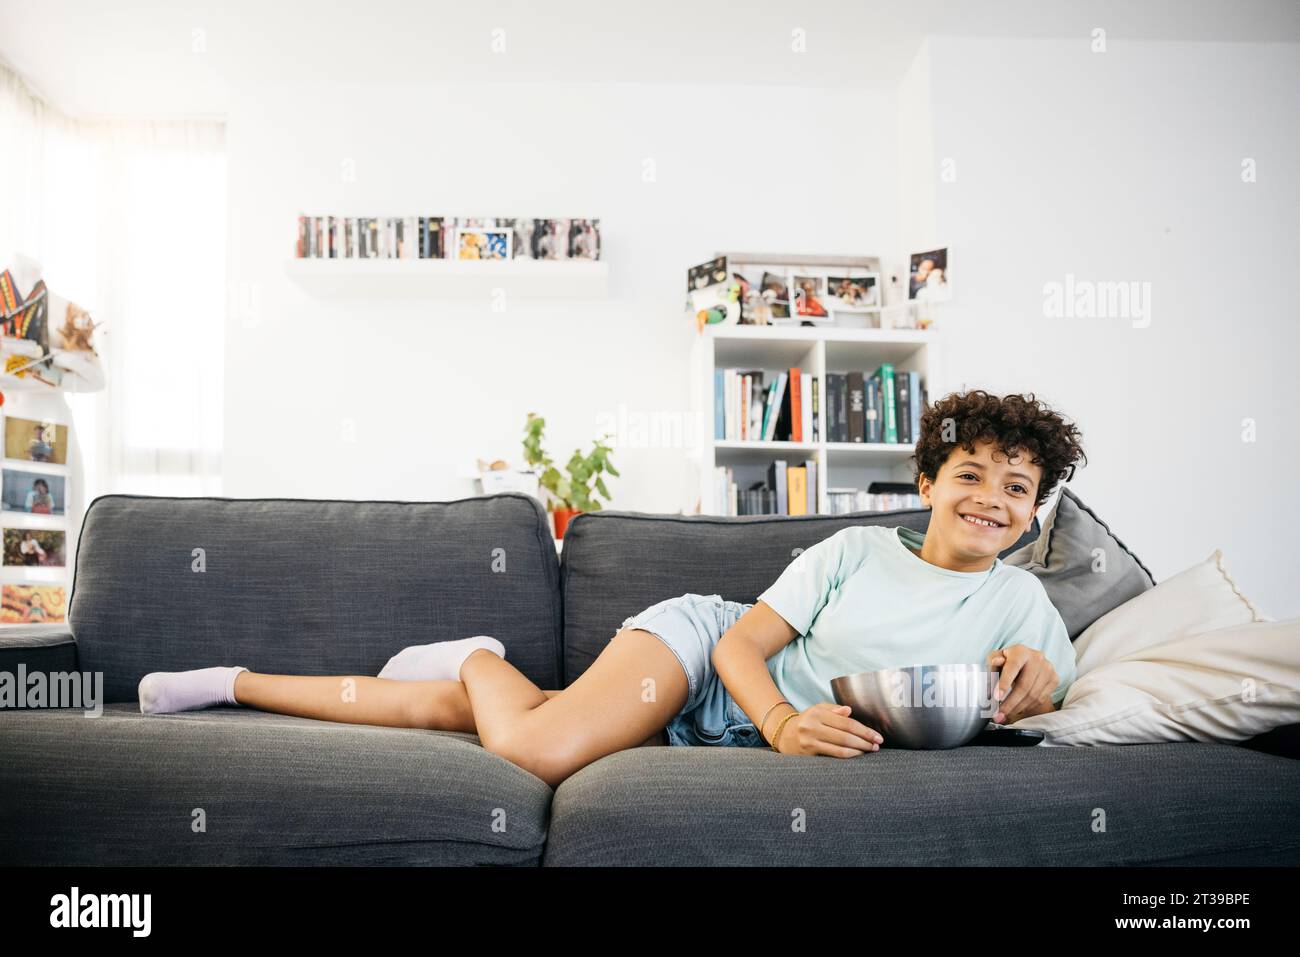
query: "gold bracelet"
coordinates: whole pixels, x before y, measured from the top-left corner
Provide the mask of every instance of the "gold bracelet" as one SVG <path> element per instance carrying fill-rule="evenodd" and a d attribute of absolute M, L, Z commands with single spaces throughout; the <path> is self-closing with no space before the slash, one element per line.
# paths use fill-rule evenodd
<path fill-rule="evenodd" d="M 779 736 L 785 725 L 790 719 L 798 716 L 800 712 L 796 711 L 781 720 L 778 725 L 770 745 L 774 751 L 779 751 L 778 744 Z"/>
<path fill-rule="evenodd" d="M 784 703 L 793 705 L 785 699 L 781 699 L 767 710 L 759 724 L 758 729 L 761 735 L 767 718 L 770 714 L 779 704 Z"/>

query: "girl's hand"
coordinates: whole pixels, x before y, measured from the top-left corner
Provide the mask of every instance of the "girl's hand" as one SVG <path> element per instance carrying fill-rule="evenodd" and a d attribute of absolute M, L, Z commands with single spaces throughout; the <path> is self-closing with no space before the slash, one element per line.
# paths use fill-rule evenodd
<path fill-rule="evenodd" d="M 1041 651 L 1022 645 L 1013 645 L 1000 649 L 996 649 L 988 655 L 988 666 L 994 670 L 1001 669 L 1001 674 L 995 690 L 995 701 L 1000 701 L 992 720 L 997 724 L 1012 724 L 1022 718 L 1052 710 L 1051 694 L 1059 682 L 1059 677 L 1050 662 Z"/>
<path fill-rule="evenodd" d="M 879 733 L 851 717 L 851 708 L 847 705 L 839 705 L 829 702 L 820 702 L 785 722 L 777 742 L 779 753 L 813 755 L 821 754 L 843 758 L 855 757 L 864 753 L 878 750 L 883 738 Z"/>

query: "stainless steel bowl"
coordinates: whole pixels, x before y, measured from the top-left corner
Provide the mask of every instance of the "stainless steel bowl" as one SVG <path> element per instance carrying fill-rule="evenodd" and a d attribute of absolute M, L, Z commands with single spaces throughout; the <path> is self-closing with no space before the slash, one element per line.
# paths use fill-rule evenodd
<path fill-rule="evenodd" d="M 959 747 L 969 742 L 987 726 L 997 709 L 993 696 L 999 674 L 975 663 L 910 666 L 836 677 L 830 682 L 835 701 L 852 707 L 852 717 L 879 732 L 885 738 L 881 748 L 944 749 Z"/>

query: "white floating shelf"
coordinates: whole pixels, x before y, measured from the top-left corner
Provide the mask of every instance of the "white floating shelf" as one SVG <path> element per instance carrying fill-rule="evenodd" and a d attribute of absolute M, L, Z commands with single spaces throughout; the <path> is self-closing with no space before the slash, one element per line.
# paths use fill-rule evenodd
<path fill-rule="evenodd" d="M 285 273 L 305 291 L 312 296 L 360 298 L 489 298 L 501 289 L 507 297 L 566 299 L 601 299 L 607 295 L 608 264 L 604 261 L 569 260 L 333 259 L 297 258 L 286 261 Z"/>

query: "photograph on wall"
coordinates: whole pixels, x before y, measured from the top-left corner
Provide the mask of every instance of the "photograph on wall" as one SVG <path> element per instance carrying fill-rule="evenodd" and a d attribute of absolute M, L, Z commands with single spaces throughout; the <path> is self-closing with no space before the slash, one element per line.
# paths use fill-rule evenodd
<path fill-rule="evenodd" d="M 723 256 L 688 268 L 688 293 L 694 291 L 725 282 L 727 278 L 727 258 Z"/>
<path fill-rule="evenodd" d="M 532 239 L 535 226 L 535 220 L 528 218 L 498 218 L 495 225 L 512 230 L 512 259 L 533 259 L 533 250 Z"/>
<path fill-rule="evenodd" d="M 443 217 L 419 217 L 419 258 L 430 259 L 439 259 L 444 258 L 444 244 L 443 240 L 444 222 Z"/>
<path fill-rule="evenodd" d="M 572 259 L 600 260 L 600 250 L 599 219 L 572 219 L 570 223 L 569 236 L 568 257 Z"/>
<path fill-rule="evenodd" d="M 511 230 L 494 227 L 484 228 L 458 227 L 456 243 L 457 258 L 461 260 L 509 260 L 512 254 L 512 243 Z"/>
<path fill-rule="evenodd" d="M 813 321 L 820 319 L 829 320 L 829 314 L 825 304 L 826 294 L 826 278 L 822 276 L 794 275 L 793 280 L 795 309 L 797 314 Z"/>
<path fill-rule="evenodd" d="M 912 255 L 910 261 L 909 300 L 936 302 L 948 300 L 951 296 L 947 264 L 948 248 L 941 249 Z"/>
<path fill-rule="evenodd" d="M 62 465 L 67 463 L 68 429 L 66 425 L 49 420 L 35 420 L 12 416 L 5 416 L 5 458 Z"/>
<path fill-rule="evenodd" d="M 867 276 L 827 276 L 829 304 L 834 310 L 852 311 L 880 306 L 879 285 L 879 277 L 875 275 Z"/>
<path fill-rule="evenodd" d="M 6 583 L 2 587 L 0 617 L 0 624 L 28 624 L 64 622 L 66 618 L 66 589 L 63 585 L 27 584 L 16 584 Z"/>
<path fill-rule="evenodd" d="M 66 532 L 54 529 L 5 528 L 3 536 L 3 564 L 17 566 L 61 567 L 66 566 Z"/>
<path fill-rule="evenodd" d="M 66 506 L 65 492 L 66 480 L 64 476 L 4 468 L 3 473 L 2 498 L 0 502 L 5 510 L 18 511 L 37 514 L 64 515 Z"/>
<path fill-rule="evenodd" d="M 535 219 L 532 239 L 534 259 L 549 260 L 566 259 L 568 254 L 568 240 L 570 224 L 569 219 Z"/>
<path fill-rule="evenodd" d="M 762 280 L 761 294 L 768 304 L 770 309 L 770 316 L 772 320 L 790 318 L 790 298 L 786 276 L 778 273 L 764 272 Z"/>

